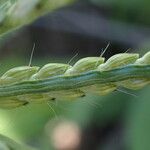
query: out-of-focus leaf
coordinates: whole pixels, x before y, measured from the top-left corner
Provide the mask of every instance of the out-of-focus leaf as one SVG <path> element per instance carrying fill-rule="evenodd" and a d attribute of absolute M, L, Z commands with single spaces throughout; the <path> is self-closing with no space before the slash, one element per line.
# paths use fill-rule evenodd
<path fill-rule="evenodd" d="M 24 145 L 19 144 L 9 138 L 6 137 L 2 135 L 0 135 L 0 150 L 35 150 L 35 149 L 30 148 Z"/>
<path fill-rule="evenodd" d="M 5 19 L 7 15 L 9 15 L 14 8 L 17 1 L 18 0 L 1 0 L 0 3 L 0 22 L 1 24 L 3 20 L 4 22 L 4 18 Z"/>
<path fill-rule="evenodd" d="M 144 24 L 149 26 L 150 24 L 150 19 L 147 19 L 147 17 L 145 17 L 150 15 L 150 10 L 149 12 L 150 6 L 150 1 L 148 0 L 127 0 L 123 1 L 119 0 L 108 0 L 110 1 L 102 0 L 87 0 L 93 3 L 98 6 L 101 6 L 113 9 L 111 14 L 115 19 L 124 21 L 133 23 L 142 24 L 142 25 Z"/>
<path fill-rule="evenodd" d="M 23 25 L 27 24 L 35 19 L 40 16 L 52 10 L 67 4 L 73 1 L 73 0 L 35 0 L 5 0 L 7 1 L 4 0 L 0 1 L 0 34 L 2 34 L 10 30 L 14 29 Z"/>
<path fill-rule="evenodd" d="M 144 89 L 143 90 L 137 99 L 131 107 L 130 114 L 129 112 L 128 117 L 127 132 L 127 143 L 128 141 L 131 149 L 132 150 L 149 150 L 150 148 L 150 141 L 149 143 L 150 137 L 150 87 L 148 87 Z"/>

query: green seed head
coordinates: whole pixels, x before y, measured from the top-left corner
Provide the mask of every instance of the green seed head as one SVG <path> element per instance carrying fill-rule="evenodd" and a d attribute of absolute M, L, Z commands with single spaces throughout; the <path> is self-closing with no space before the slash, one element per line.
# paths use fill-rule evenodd
<path fill-rule="evenodd" d="M 75 63 L 73 67 L 67 70 L 65 74 L 69 75 L 73 75 L 83 73 L 91 70 L 95 70 L 98 66 L 104 62 L 104 58 L 100 57 L 89 57 L 81 59 L 79 61 Z"/>
<path fill-rule="evenodd" d="M 40 67 L 34 66 L 35 67 L 26 66 L 22 66 L 20 67 L 16 67 L 7 71 L 8 72 L 4 73 L 0 79 L 0 85 L 7 85 L 16 83 L 22 81 L 29 80 L 31 76 L 37 72 L 39 68 Z"/>
<path fill-rule="evenodd" d="M 30 78 L 33 79 L 44 79 L 49 78 L 53 76 L 61 75 L 65 73 L 67 69 L 69 69 L 71 66 L 67 64 L 52 63 L 48 64 L 44 66 L 35 74 Z"/>
<path fill-rule="evenodd" d="M 113 56 L 106 61 L 106 63 L 99 65 L 98 70 L 102 71 L 106 71 L 121 67 L 126 66 L 126 65 L 134 63 L 139 57 L 139 54 L 135 54 L 123 53 L 119 53 L 121 54 L 117 54 Z"/>

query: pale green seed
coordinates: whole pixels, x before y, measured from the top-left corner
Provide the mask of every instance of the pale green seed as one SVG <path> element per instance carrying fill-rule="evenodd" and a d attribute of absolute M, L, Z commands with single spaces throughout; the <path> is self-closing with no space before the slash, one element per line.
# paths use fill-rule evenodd
<path fill-rule="evenodd" d="M 125 66 L 129 64 L 131 64 L 135 62 L 139 57 L 139 54 L 135 54 L 123 53 L 119 53 L 121 54 L 117 54 L 109 58 L 106 62 L 106 63 L 99 65 L 97 70 L 102 71 L 106 71 L 114 69 Z"/>
<path fill-rule="evenodd" d="M 67 70 L 71 67 L 70 65 L 66 64 L 52 63 L 48 64 L 47 64 L 41 68 L 38 72 L 31 77 L 31 79 L 44 79 L 49 78 L 55 76 L 64 74 L 66 71 Z"/>
<path fill-rule="evenodd" d="M 39 68 L 40 67 L 34 66 L 35 67 L 26 66 L 22 66 L 20 67 L 16 67 L 7 71 L 8 72 L 4 73 L 0 79 L 0 86 L 5 85 L 13 84 L 21 81 L 29 80 L 31 76 L 37 72 Z"/>
<path fill-rule="evenodd" d="M 115 89 L 116 91 L 116 85 L 110 84 L 105 85 L 107 84 L 96 84 L 98 85 L 94 85 L 87 87 L 81 89 L 86 93 L 89 93 L 96 94 L 101 96 L 106 95 L 114 91 Z"/>
<path fill-rule="evenodd" d="M 65 75 L 74 75 L 86 72 L 91 70 L 95 70 L 98 66 L 104 62 L 104 58 L 102 57 L 87 57 L 82 59 L 81 59 L 77 62 L 74 64 L 74 66 L 66 71 Z"/>

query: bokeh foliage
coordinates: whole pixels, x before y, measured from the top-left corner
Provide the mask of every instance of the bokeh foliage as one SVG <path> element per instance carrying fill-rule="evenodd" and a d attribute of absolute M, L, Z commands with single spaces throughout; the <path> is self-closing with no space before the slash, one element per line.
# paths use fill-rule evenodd
<path fill-rule="evenodd" d="M 23 25 L 27 24 L 32 21 L 48 12 L 49 12 L 55 9 L 66 5 L 69 3 L 73 2 L 73 0 L 54 0 L 56 1 L 50 0 L 31 0 L 33 1 L 28 0 L 24 1 L 25 0 L 3 0 L 1 1 L 0 2 L 0 34 L 2 34 L 8 32 L 9 30 L 13 30 Z"/>
<path fill-rule="evenodd" d="M 132 150 L 150 150 L 150 145 L 149 141 L 150 137 L 150 111 L 149 107 L 150 103 L 149 99 L 150 97 L 150 87 L 145 87 L 144 89 L 136 92 L 132 91 L 127 91 L 127 93 L 135 93 L 135 96 L 117 91 L 109 95 L 100 97 L 95 95 L 90 95 L 83 99 L 79 99 L 78 101 L 68 102 L 58 102 L 58 104 L 53 103 L 51 104 L 53 108 L 56 112 L 58 117 L 67 119 L 75 121 L 84 130 L 94 125 L 98 126 L 99 128 L 107 126 L 110 123 L 117 121 L 120 123 L 123 129 L 117 128 L 117 132 L 121 130 L 125 136 L 123 139 L 121 136 L 121 141 L 126 145 L 127 149 Z M 20 108 L 19 109 L 6 111 L 7 110 L 0 110 L 0 133 L 4 134 L 16 140 L 30 143 L 30 144 L 34 145 L 34 140 L 40 141 L 38 147 L 45 150 L 47 148 L 49 143 L 45 141 L 45 124 L 49 121 L 56 117 L 54 113 L 51 109 L 47 104 L 43 104 L 39 105 L 33 105 Z M 55 9 L 71 3 L 74 0 L 32 0 L 32 4 L 30 0 L 0 0 L 0 34 L 3 34 L 11 30 L 15 30 L 16 28 L 29 23 L 36 19 L 38 17 L 46 13 Z M 115 0 L 107 1 L 93 0 L 89 0 L 98 6 L 100 5 L 112 7 L 113 9 L 113 18 L 126 22 L 148 25 L 150 24 L 150 20 L 144 16 L 149 16 L 150 12 L 149 10 L 150 2 L 147 0 L 139 1 L 141 0 L 129 0 L 123 1 Z M 0 61 L 1 67 L 0 75 L 1 74 L 10 68 L 21 65 L 27 65 L 28 63 L 23 57 L 17 58 L 12 58 L 8 56 L 8 58 Z M 99 147 L 102 150 L 110 149 L 112 150 L 116 150 L 115 144 L 113 147 L 110 143 L 106 141 L 105 143 L 100 143 Z M 42 66 L 50 61 L 52 62 L 51 58 L 48 60 L 38 60 L 33 64 Z M 23 13 L 20 13 L 20 9 L 23 7 L 24 11 Z M 30 6 L 27 4 L 30 3 Z"/>

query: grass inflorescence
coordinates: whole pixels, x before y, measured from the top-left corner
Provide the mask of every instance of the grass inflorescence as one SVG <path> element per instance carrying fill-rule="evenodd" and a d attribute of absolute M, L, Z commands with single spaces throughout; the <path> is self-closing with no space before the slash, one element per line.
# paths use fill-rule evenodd
<path fill-rule="evenodd" d="M 123 53 L 117 54 L 111 57 L 106 61 L 102 56 L 98 57 L 89 57 L 81 59 L 72 66 L 68 64 L 55 63 L 51 63 L 47 64 L 41 68 L 34 66 L 26 66 L 16 67 L 9 70 L 0 77 L 0 108 L 13 108 L 25 105 L 31 103 L 41 103 L 57 99 L 66 99 L 70 100 L 72 99 L 76 99 L 80 97 L 84 97 L 87 93 L 91 93 L 101 95 L 106 95 L 116 90 L 120 87 L 135 90 L 142 88 L 150 83 L 150 52 L 147 52 L 143 57 L 139 58 L 139 54 L 135 53 Z"/>

